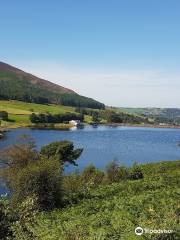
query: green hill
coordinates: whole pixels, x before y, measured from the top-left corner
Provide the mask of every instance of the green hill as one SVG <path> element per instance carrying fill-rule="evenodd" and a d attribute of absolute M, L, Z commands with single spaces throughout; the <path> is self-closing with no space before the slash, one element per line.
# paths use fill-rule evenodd
<path fill-rule="evenodd" d="M 139 115 L 140 116 L 147 117 L 153 119 L 157 122 L 167 123 L 171 124 L 173 123 L 180 124 L 180 109 L 178 108 L 120 108 L 121 111 L 131 114 Z"/>
<path fill-rule="evenodd" d="M 33 75 L 11 66 L 5 63 L 0 62 L 0 100 L 17 100 L 27 102 L 37 103 L 44 104 L 59 104 L 67 106 L 88 107 L 92 108 L 103 109 L 105 105 L 91 98 L 85 97 L 78 94 L 72 90 L 63 87 L 43 79 L 41 79 Z"/>

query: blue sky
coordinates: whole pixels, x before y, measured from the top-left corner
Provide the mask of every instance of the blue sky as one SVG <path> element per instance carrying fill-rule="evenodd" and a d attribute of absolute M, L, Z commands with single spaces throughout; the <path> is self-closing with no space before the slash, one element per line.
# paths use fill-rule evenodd
<path fill-rule="evenodd" d="M 81 94 L 93 97 L 109 105 L 122 106 L 147 106 L 170 107 L 180 107 L 180 0 L 174 0 L 93 0 L 53 0 L 49 1 L 37 0 L 26 1 L 20 0 L 12 1 L 8 0 L 4 1 L 0 0 L 0 10 L 1 14 L 0 29 L 0 48 L 1 60 L 57 83 L 72 88 Z"/>

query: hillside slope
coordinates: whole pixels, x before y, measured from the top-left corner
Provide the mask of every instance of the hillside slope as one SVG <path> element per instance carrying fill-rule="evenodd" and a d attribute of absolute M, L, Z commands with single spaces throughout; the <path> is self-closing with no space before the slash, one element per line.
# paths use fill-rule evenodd
<path fill-rule="evenodd" d="M 14 78 L 12 78 L 13 74 L 18 78 L 23 80 L 28 81 L 32 84 L 46 89 L 47 87 L 50 91 L 54 92 L 59 93 L 65 93 L 74 94 L 76 93 L 72 90 L 63 87 L 46 80 L 39 78 L 31 74 L 25 72 L 19 69 L 5 63 L 1 62 L 0 63 L 0 71 L 1 75 L 0 76 L 0 80 L 14 80 Z M 3 75 L 2 73 L 4 73 L 4 77 Z"/>
<path fill-rule="evenodd" d="M 42 79 L 2 62 L 0 62 L 0 100 L 18 100 L 26 102 L 30 102 L 46 104 L 48 103 L 59 104 L 70 106 L 86 107 L 97 108 L 104 108 L 104 104 L 101 103 L 93 99 L 82 96 L 71 90 L 67 88 L 58 85 L 46 80 Z"/>

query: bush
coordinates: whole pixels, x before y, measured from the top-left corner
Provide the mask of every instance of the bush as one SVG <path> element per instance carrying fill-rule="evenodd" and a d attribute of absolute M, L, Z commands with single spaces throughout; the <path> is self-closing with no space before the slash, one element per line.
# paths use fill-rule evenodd
<path fill-rule="evenodd" d="M 132 180 L 136 180 L 141 179 L 144 177 L 143 174 L 143 173 L 140 166 L 139 166 L 135 163 L 131 169 L 130 172 L 130 177 L 128 177 Z"/>
<path fill-rule="evenodd" d="M 104 172 L 103 172 L 99 170 L 94 166 L 92 165 L 88 165 L 90 166 L 87 166 L 84 170 L 81 175 L 81 180 L 84 184 L 96 186 L 102 183 L 104 176 Z"/>
<path fill-rule="evenodd" d="M 8 121 L 8 113 L 5 111 L 0 111 L 0 119 L 4 121 Z"/>
<path fill-rule="evenodd" d="M 122 166 L 119 166 L 118 170 L 118 174 L 119 180 L 125 180 L 129 179 L 130 176 L 129 171 L 126 167 Z"/>
<path fill-rule="evenodd" d="M 87 189 L 83 182 L 81 180 L 81 176 L 78 172 L 74 172 L 69 175 L 64 176 L 62 180 L 63 198 L 64 205 L 77 203 L 80 200 L 84 197 L 87 191 Z"/>
<path fill-rule="evenodd" d="M 13 235 L 13 239 L 22 240 L 28 240 L 35 239 L 36 237 L 34 233 L 33 228 L 37 224 L 36 222 L 36 218 L 38 211 L 37 199 L 35 195 L 30 196 L 32 197 L 28 197 L 20 204 L 19 204 L 16 210 L 17 220 L 13 223 L 11 228 L 12 230 Z"/>
<path fill-rule="evenodd" d="M 175 233 L 165 234 L 161 234 L 154 238 L 154 240 L 179 240 L 180 238 L 180 234 L 177 232 L 173 232 Z"/>
<path fill-rule="evenodd" d="M 40 210 L 47 210 L 55 208 L 61 206 L 62 202 L 61 177 L 59 167 L 59 162 L 54 160 L 48 159 L 39 159 L 36 163 L 32 163 L 28 164 L 25 168 L 18 172 L 16 176 L 16 180 L 13 185 L 13 191 L 12 202 L 14 205 L 18 205 L 18 203 L 24 201 L 28 197 L 34 194 L 37 198 L 38 205 Z"/>
<path fill-rule="evenodd" d="M 12 220 L 11 218 L 10 211 L 8 206 L 4 201 L 0 201 L 0 239 L 4 240 L 11 236 L 12 236 L 11 225 Z"/>
<path fill-rule="evenodd" d="M 114 160 L 110 162 L 106 167 L 106 178 L 108 182 L 109 183 L 118 182 L 119 180 L 119 167 L 116 161 Z"/>

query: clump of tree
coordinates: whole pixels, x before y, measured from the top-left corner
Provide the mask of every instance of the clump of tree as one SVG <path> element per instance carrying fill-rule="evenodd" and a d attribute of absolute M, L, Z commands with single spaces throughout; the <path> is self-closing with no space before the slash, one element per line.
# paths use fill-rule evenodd
<path fill-rule="evenodd" d="M 51 113 L 45 114 L 38 114 L 32 113 L 30 116 L 30 121 L 33 123 L 60 123 L 67 122 L 71 120 L 78 120 L 83 121 L 84 119 L 84 115 L 82 114 L 71 113 L 57 114 L 49 114 Z"/>
<path fill-rule="evenodd" d="M 12 196 L 11 199 L 11 205 L 16 206 L 21 202 L 23 202 L 26 198 L 34 195 L 37 199 L 38 206 L 40 210 L 47 210 L 62 206 L 63 203 L 62 198 L 62 189 L 61 185 L 62 181 L 62 174 L 64 167 L 66 163 L 71 163 L 75 164 L 75 160 L 81 155 L 83 149 L 75 149 L 72 143 L 67 141 L 51 143 L 50 145 L 44 146 L 39 152 L 36 148 L 34 142 L 29 138 L 23 137 L 19 142 L 3 151 L 1 155 L 1 159 L 3 159 L 4 167 L 2 177 L 10 191 Z"/>
<path fill-rule="evenodd" d="M 8 112 L 4 111 L 0 111 L 0 120 L 7 121 L 8 121 Z"/>
<path fill-rule="evenodd" d="M 94 111 L 93 115 L 92 113 L 92 121 L 96 123 L 100 122 L 99 121 L 99 115 L 97 111 Z"/>
<path fill-rule="evenodd" d="M 135 115 L 129 114 L 122 112 L 118 112 L 111 110 L 105 110 L 107 111 L 102 111 L 101 113 L 101 117 L 107 120 L 108 123 L 133 123 L 137 124 L 139 123 L 146 122 L 144 121 L 146 120 L 141 117 Z"/>
<path fill-rule="evenodd" d="M 92 117 L 92 121 L 95 122 L 99 122 L 102 120 L 106 120 L 108 124 L 109 123 L 131 123 L 138 124 L 143 122 L 148 123 L 148 119 L 146 118 L 145 118 L 131 114 L 126 113 L 108 109 L 102 110 L 103 109 L 98 110 L 83 108 L 82 108 L 79 107 L 74 110 L 77 112 L 85 115 L 89 115 Z"/>
<path fill-rule="evenodd" d="M 135 180 L 142 179 L 144 176 L 141 167 L 136 163 L 134 163 L 132 167 L 128 168 L 124 166 L 120 166 L 117 162 L 118 161 L 114 160 L 110 162 L 109 162 L 107 166 L 106 167 L 106 181 L 109 183 L 117 182 L 125 180 Z"/>

